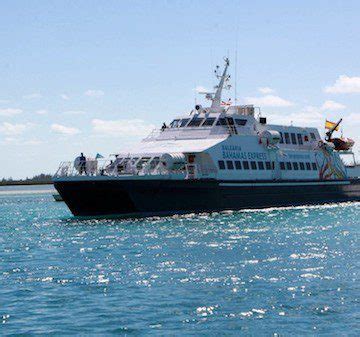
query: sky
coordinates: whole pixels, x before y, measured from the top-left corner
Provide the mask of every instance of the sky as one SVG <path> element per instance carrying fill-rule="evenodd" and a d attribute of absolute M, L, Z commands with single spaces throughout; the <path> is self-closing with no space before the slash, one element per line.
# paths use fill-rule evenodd
<path fill-rule="evenodd" d="M 256 104 L 270 123 L 292 124 L 302 126 L 317 126 L 323 135 L 325 119 L 336 121 L 343 117 L 343 134 L 360 143 L 360 44 L 359 1 L 210 1 L 110 1 L 73 0 L 51 1 L 38 1 L 2 0 L 0 4 L 0 152 L 0 177 L 26 178 L 41 173 L 54 173 L 61 161 L 73 160 L 81 151 L 90 157 L 100 153 L 104 156 L 121 151 L 131 152 L 131 147 L 153 129 L 179 115 L 190 112 L 196 102 L 209 105 L 197 91 L 205 88 L 211 90 L 216 83 L 213 73 L 215 65 L 223 66 L 223 56 L 229 56 L 233 88 L 224 93 L 224 98 L 235 100 L 235 82 L 238 104 Z"/>

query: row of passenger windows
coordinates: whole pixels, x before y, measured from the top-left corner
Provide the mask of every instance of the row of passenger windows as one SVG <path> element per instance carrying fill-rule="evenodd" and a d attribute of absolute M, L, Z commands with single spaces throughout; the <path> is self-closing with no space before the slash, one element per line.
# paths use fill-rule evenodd
<path fill-rule="evenodd" d="M 286 143 L 285 144 L 303 145 L 304 142 L 308 142 L 309 140 L 308 136 L 297 133 L 290 133 L 286 132 L 284 133 L 280 132 L 280 143 L 282 144 Z M 316 137 L 315 133 L 311 132 L 310 131 L 310 136 L 312 140 L 316 140 Z"/>
<path fill-rule="evenodd" d="M 209 127 L 214 125 L 216 118 L 212 117 L 207 118 L 203 118 L 193 117 L 195 118 L 176 119 L 171 122 L 170 125 L 171 128 L 193 127 L 201 127 L 199 126 L 205 127 L 203 126 Z M 235 124 L 241 126 L 245 126 L 248 120 L 244 119 L 236 119 L 232 122 L 233 124 L 235 120 Z M 221 126 L 219 125 L 227 126 L 227 122 L 225 118 L 219 118 L 216 123 L 216 125 Z"/>
<path fill-rule="evenodd" d="M 316 171 L 318 168 L 317 169 L 317 164 L 314 162 L 310 163 L 310 162 L 287 162 L 280 162 L 280 169 L 283 170 L 305 170 L 309 171 L 312 170 Z"/>
<path fill-rule="evenodd" d="M 226 160 L 228 161 L 219 160 L 218 165 L 220 170 L 235 170 L 233 169 L 239 170 L 243 170 L 241 169 L 247 170 L 251 169 L 252 170 L 275 170 L 275 162 L 265 161 L 267 162 L 259 161 L 236 161 Z M 313 170 L 317 170 L 317 165 L 315 162 L 309 163 L 311 162 L 280 162 L 280 170 L 306 170 L 308 171 Z"/>

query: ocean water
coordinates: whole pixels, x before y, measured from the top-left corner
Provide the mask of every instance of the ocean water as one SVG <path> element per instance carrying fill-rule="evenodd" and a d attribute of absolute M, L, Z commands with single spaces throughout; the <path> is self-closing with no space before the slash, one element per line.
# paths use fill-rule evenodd
<path fill-rule="evenodd" d="M 27 334 L 58 335 L 62 334 L 101 335 L 115 334 L 130 335 L 257 335 L 360 335 L 360 329 L 360 253 L 359 239 L 360 229 L 360 203 L 246 211 L 135 220 L 75 220 L 63 203 L 54 202 L 51 195 L 51 186 L 0 188 L 0 335 Z"/>

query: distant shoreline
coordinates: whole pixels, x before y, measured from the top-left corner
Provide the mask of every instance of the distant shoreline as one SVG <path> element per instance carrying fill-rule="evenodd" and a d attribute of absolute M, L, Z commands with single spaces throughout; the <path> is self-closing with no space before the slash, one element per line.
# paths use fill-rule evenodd
<path fill-rule="evenodd" d="M 30 185 L 46 185 L 53 184 L 53 182 L 51 181 L 36 182 L 32 181 L 10 181 L 8 182 L 0 182 L 0 186 L 13 186 Z"/>
<path fill-rule="evenodd" d="M 35 185 L 40 185 L 53 184 L 53 176 L 54 175 L 41 173 L 32 177 L 29 177 L 21 179 L 16 179 L 10 178 L 12 177 L 0 179 L 0 186 L 15 186 L 20 185 L 18 186 Z"/>

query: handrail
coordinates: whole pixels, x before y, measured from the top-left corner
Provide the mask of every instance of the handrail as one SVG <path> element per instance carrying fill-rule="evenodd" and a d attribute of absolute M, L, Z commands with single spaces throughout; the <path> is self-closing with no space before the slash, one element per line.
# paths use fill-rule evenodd
<path fill-rule="evenodd" d="M 147 141 L 155 138 L 160 134 L 161 130 L 157 128 L 156 128 L 152 130 L 149 135 L 147 135 L 144 139 L 143 137 L 143 141 Z"/>
<path fill-rule="evenodd" d="M 135 161 L 131 158 L 121 158 L 113 160 L 105 159 L 107 160 L 101 160 L 92 159 L 88 160 L 81 166 L 75 167 L 74 163 L 69 161 L 61 162 L 54 176 L 56 178 L 62 177 L 91 176 L 114 176 L 135 175 L 139 176 L 150 175 L 167 175 L 171 173 L 185 173 L 185 168 L 181 170 L 169 170 L 154 157 L 139 166 L 139 160 Z"/>

